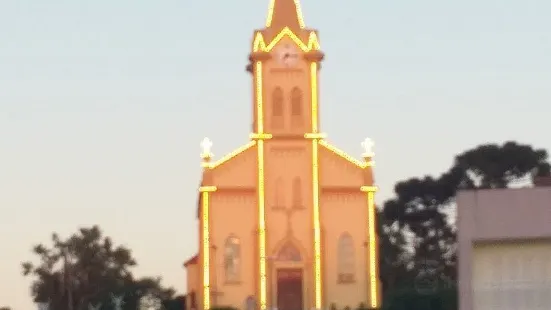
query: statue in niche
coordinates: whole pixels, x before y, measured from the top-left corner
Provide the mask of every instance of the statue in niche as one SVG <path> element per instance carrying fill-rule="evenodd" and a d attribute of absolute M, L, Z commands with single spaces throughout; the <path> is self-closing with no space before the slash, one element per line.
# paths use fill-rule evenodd
<path fill-rule="evenodd" d="M 226 241 L 225 247 L 224 258 L 224 263 L 225 275 L 226 281 L 238 281 L 240 274 L 240 240 L 234 236 L 230 236 Z"/>

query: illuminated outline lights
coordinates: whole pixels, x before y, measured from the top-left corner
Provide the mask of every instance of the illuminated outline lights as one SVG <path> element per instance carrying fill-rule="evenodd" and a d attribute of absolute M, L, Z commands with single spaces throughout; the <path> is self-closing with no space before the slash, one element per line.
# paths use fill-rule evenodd
<path fill-rule="evenodd" d="M 321 238 L 320 219 L 319 196 L 319 140 L 323 135 L 318 133 L 318 97 L 317 80 L 318 66 L 317 62 L 311 62 L 310 67 L 311 95 L 311 133 L 305 134 L 305 138 L 312 139 L 312 185 L 313 216 L 314 238 L 314 260 L 315 308 L 320 310 L 322 307 L 322 271 Z"/>
<path fill-rule="evenodd" d="M 351 163 L 363 169 L 374 166 L 374 161 L 364 162 L 356 159 L 352 157 L 345 152 L 331 145 L 326 141 L 324 140 L 320 140 L 319 143 L 322 146 L 331 151 L 350 162 Z"/>
<path fill-rule="evenodd" d="M 318 139 L 312 139 L 312 171 L 313 199 L 313 214 L 314 236 L 314 265 L 315 287 L 315 309 L 322 309 L 322 285 L 321 262 L 321 240 L 320 221 L 319 198 L 319 160 L 318 156 L 319 150 Z"/>
<path fill-rule="evenodd" d="M 202 235 L 203 269 L 203 309 L 210 309 L 210 249 L 209 226 L 209 197 L 211 192 L 214 192 L 218 189 L 214 186 L 202 186 L 198 189 L 201 194 L 202 208 Z"/>
<path fill-rule="evenodd" d="M 368 239 L 369 245 L 368 260 L 369 278 L 370 288 L 369 286 L 370 294 L 370 306 L 373 308 L 378 308 L 379 304 L 378 286 L 377 254 L 376 233 L 376 229 L 375 216 L 376 216 L 374 199 L 375 193 L 378 188 L 375 186 L 362 186 L 360 190 L 367 193 L 368 215 Z"/>
<path fill-rule="evenodd" d="M 259 209 L 258 207 L 259 235 L 259 262 L 260 284 L 260 309 L 265 310 L 267 306 L 267 290 L 266 267 L 266 238 L 265 215 L 265 205 L 264 201 L 265 197 L 264 180 L 264 141 L 259 139 L 257 148 L 258 152 L 258 201 Z"/>
<path fill-rule="evenodd" d="M 265 310 L 267 307 L 267 287 L 266 264 L 266 238 L 265 215 L 265 199 L 264 176 L 264 139 L 269 139 L 272 135 L 264 133 L 263 102 L 263 79 L 262 62 L 258 61 L 255 64 L 256 89 L 257 127 L 257 132 L 251 135 L 251 138 L 258 138 L 257 145 L 258 182 L 257 186 L 258 196 L 258 208 L 259 260 L 259 301 L 261 310 Z"/>
<path fill-rule="evenodd" d="M 256 145 L 258 160 L 258 206 L 259 286 L 259 305 L 261 310 L 266 310 L 267 304 L 266 243 L 265 194 L 265 161 L 264 157 L 265 147 L 265 140 L 272 138 L 272 134 L 264 133 L 263 89 L 263 62 L 255 61 L 254 76 L 255 74 L 256 131 L 250 135 L 252 141 L 214 163 L 203 162 L 203 166 L 212 169 L 228 161 L 232 158 Z M 318 75 L 319 66 L 317 62 L 312 62 L 310 66 L 311 96 L 311 133 L 305 133 L 304 138 L 312 140 L 312 173 L 313 191 L 314 257 L 315 296 L 315 308 L 322 309 L 322 263 L 320 217 L 319 200 L 319 149 L 320 145 L 358 167 L 364 169 L 375 164 L 371 161 L 365 162 L 357 160 L 324 140 L 325 135 L 319 132 L 318 105 Z M 370 288 L 370 305 L 374 307 L 378 306 L 378 294 L 376 247 L 375 216 L 374 194 L 376 187 L 365 187 L 361 190 L 367 192 L 368 216 L 369 259 L 368 263 Z M 290 28 L 285 27 L 267 44 L 261 32 L 256 33 L 253 43 L 253 52 L 270 52 L 283 38 L 288 37 L 304 52 L 320 50 L 317 34 L 313 31 L 309 33 L 308 42 L 303 42 Z M 209 259 L 208 216 L 209 193 L 216 190 L 216 187 L 203 187 L 206 191 L 202 191 L 203 204 L 203 229 L 204 301 L 206 309 L 210 307 Z M 272 23 L 274 0 L 272 1 L 268 18 L 267 27 Z M 297 8 L 297 14 L 301 19 L 300 6 L 296 0 Z"/>
<path fill-rule="evenodd" d="M 319 42 L 315 31 L 310 32 L 308 42 L 305 44 L 290 28 L 286 27 L 280 31 L 270 43 L 266 44 L 263 37 L 262 33 L 258 32 L 255 36 L 253 43 L 253 52 L 270 52 L 276 45 L 280 41 L 285 37 L 289 37 L 303 52 L 308 52 L 321 49 L 320 48 Z"/>
<path fill-rule="evenodd" d="M 318 65 L 316 62 L 312 62 L 310 66 L 311 93 L 311 119 L 312 133 L 318 133 L 319 128 L 318 127 L 318 92 L 317 79 Z"/>
<path fill-rule="evenodd" d="M 226 155 L 217 161 L 213 163 L 207 162 L 203 162 L 202 165 L 205 168 L 213 169 L 227 162 L 233 158 L 247 150 L 256 145 L 256 141 L 252 141 L 248 143 Z"/>

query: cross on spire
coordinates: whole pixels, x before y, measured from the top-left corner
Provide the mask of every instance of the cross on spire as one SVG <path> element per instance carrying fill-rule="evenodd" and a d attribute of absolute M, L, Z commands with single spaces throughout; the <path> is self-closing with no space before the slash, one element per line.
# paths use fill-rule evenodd
<path fill-rule="evenodd" d="M 374 150 L 373 152 L 374 145 L 375 145 L 373 140 L 369 138 L 365 138 L 365 139 L 361 144 L 361 145 L 364 150 L 363 157 L 373 157 L 374 155 Z"/>
<path fill-rule="evenodd" d="M 201 157 L 205 159 L 208 158 L 212 157 L 213 155 L 211 151 L 213 143 L 212 142 L 209 138 L 205 137 L 200 144 L 202 150 Z"/>

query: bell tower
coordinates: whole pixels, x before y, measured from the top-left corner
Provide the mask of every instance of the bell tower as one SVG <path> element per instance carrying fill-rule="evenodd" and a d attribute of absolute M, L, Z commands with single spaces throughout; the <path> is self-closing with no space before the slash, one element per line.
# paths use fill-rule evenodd
<path fill-rule="evenodd" d="M 267 202 L 276 192 L 278 178 L 298 180 L 298 193 L 303 184 L 300 180 L 305 180 L 311 190 L 312 232 L 311 251 L 313 259 L 312 269 L 307 272 L 313 276 L 308 280 L 311 285 L 310 302 L 316 309 L 323 309 L 322 259 L 319 202 L 319 173 L 318 166 L 319 140 L 323 137 L 319 132 L 318 99 L 318 74 L 323 55 L 320 49 L 317 31 L 306 27 L 303 19 L 299 0 L 270 0 L 268 14 L 264 28 L 254 31 L 247 69 L 253 76 L 253 125 L 251 138 L 256 145 L 257 155 L 257 164 L 258 238 L 258 262 L 256 274 L 259 310 L 267 310 L 270 305 L 270 297 L 274 290 L 273 280 L 268 261 L 269 249 L 268 236 L 275 236 L 268 229 L 267 214 L 273 209 L 267 206 Z M 311 170 L 297 171 L 294 177 L 272 168 L 283 165 L 275 163 L 284 159 L 276 154 L 275 147 L 291 140 L 300 140 L 306 155 L 301 163 L 294 162 L 297 167 L 311 166 Z"/>
<path fill-rule="evenodd" d="M 296 138 L 319 133 L 318 98 L 318 79 L 319 65 L 323 58 L 318 41 L 318 35 L 316 30 L 306 28 L 303 19 L 299 0 L 271 0 L 265 27 L 255 31 L 247 68 L 253 77 L 254 100 L 253 117 L 253 134 L 269 134 L 275 138 Z"/>

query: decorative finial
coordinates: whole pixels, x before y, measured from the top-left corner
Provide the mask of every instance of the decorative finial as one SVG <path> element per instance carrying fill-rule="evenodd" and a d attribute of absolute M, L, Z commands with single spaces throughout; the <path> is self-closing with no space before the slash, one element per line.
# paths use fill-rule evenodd
<path fill-rule="evenodd" d="M 207 161 L 208 161 L 213 155 L 211 151 L 213 143 L 212 142 L 209 138 L 205 137 L 202 141 L 200 145 L 202 150 L 201 157 L 203 159 Z"/>
<path fill-rule="evenodd" d="M 372 139 L 368 138 L 366 138 L 361 144 L 362 148 L 364 149 L 364 153 L 361 155 L 365 158 L 370 158 L 374 157 L 375 154 L 373 150 L 374 146 L 374 142 Z"/>

